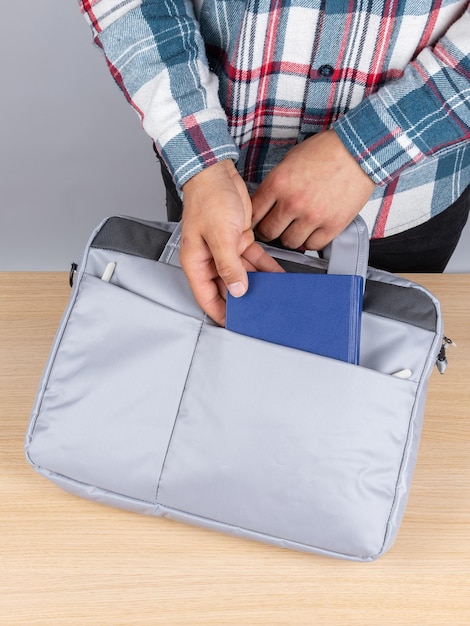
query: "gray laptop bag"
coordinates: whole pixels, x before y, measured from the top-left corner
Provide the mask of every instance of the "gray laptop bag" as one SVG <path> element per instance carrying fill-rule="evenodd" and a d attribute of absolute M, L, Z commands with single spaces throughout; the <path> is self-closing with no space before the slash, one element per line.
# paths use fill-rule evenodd
<path fill-rule="evenodd" d="M 436 361 L 443 364 L 441 315 L 438 301 L 422 286 L 383 271 L 368 268 L 368 235 L 359 217 L 333 243 L 323 259 L 285 250 L 268 249 L 288 271 L 361 274 L 367 277 L 363 308 L 360 365 L 354 365 L 235 334 L 214 324 L 197 306 L 178 261 L 179 227 L 171 223 L 146 222 L 124 217 L 111 217 L 95 230 L 79 265 L 69 303 L 62 320 L 39 386 L 26 438 L 26 457 L 36 470 L 70 493 L 129 510 L 170 518 L 293 549 L 361 561 L 374 560 L 391 547 L 403 516 L 418 450 L 428 379 Z"/>

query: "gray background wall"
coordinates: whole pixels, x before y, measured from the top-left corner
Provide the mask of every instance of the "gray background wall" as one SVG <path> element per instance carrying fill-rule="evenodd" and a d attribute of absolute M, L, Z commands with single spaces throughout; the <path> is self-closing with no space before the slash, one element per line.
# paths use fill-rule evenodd
<path fill-rule="evenodd" d="M 77 0 L 30 0 L 26 2 L 7 3 L 3 8 L 0 29 L 0 56 L 2 60 L 0 134 L 0 270 L 68 270 L 71 261 L 78 259 L 92 229 L 103 218 L 112 214 L 134 215 L 148 219 L 164 219 L 164 196 L 159 170 L 154 158 L 150 140 L 140 128 L 140 121 L 112 81 L 100 52 L 93 46 L 89 29 L 79 11 Z M 454 272 L 470 271 L 470 223 L 447 270 Z"/>

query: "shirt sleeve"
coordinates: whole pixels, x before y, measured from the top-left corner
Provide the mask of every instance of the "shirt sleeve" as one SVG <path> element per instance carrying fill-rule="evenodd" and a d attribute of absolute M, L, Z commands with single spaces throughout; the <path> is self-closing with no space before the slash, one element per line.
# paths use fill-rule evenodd
<path fill-rule="evenodd" d="M 377 184 L 388 184 L 404 169 L 432 155 L 444 152 L 457 143 L 470 140 L 470 4 L 464 13 L 449 29 L 433 48 L 426 48 L 406 67 L 402 77 L 385 85 L 335 122 L 334 127 L 343 142 L 364 170 Z"/>
<path fill-rule="evenodd" d="M 193 8 L 193 3 L 188 0 L 173 0 L 166 2 L 159 0 L 80 0 L 80 7 L 93 31 L 94 40 L 104 53 L 110 72 L 128 100 L 139 115 L 144 129 L 153 140 L 179 188 L 190 178 L 206 167 L 220 160 L 239 158 L 238 149 L 229 132 L 226 117 L 218 96 L 218 79 L 209 69 L 203 42 Z"/>

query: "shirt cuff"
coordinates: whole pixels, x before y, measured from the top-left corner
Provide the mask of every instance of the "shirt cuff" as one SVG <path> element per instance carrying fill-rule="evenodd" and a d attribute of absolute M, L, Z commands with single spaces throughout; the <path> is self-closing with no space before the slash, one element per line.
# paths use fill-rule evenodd
<path fill-rule="evenodd" d="M 204 121 L 204 111 L 200 115 L 196 113 L 185 117 L 181 120 L 178 131 L 171 138 L 165 137 L 165 140 L 157 143 L 157 148 L 169 170 L 179 191 L 188 180 L 204 169 L 220 161 L 230 159 L 236 162 L 239 157 L 239 151 L 227 128 L 227 123 L 225 119 L 212 119 Z"/>
<path fill-rule="evenodd" d="M 418 163 L 425 155 L 416 143 L 412 141 L 391 115 L 377 94 L 373 94 L 356 107 L 337 120 L 333 125 L 334 130 L 362 168 L 377 184 L 382 185 L 390 183 L 402 170 L 411 165 Z"/>
<path fill-rule="evenodd" d="M 364 170 L 378 184 L 390 183 L 402 170 L 452 146 L 468 137 L 468 107 L 466 103 L 468 80 L 459 72 L 449 69 L 428 50 L 424 50 L 416 62 L 409 64 L 401 78 L 384 86 L 336 121 L 333 126 L 343 142 Z"/>

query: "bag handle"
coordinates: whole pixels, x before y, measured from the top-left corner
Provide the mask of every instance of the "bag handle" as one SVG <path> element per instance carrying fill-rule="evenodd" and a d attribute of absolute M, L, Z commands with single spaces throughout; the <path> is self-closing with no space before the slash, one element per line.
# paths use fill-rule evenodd
<path fill-rule="evenodd" d="M 181 236 L 181 221 L 179 222 L 169 223 L 175 226 L 167 242 L 159 259 L 159 261 L 174 266 L 181 267 L 179 259 L 179 252 Z"/>
<path fill-rule="evenodd" d="M 356 274 L 363 277 L 365 282 L 367 273 L 369 250 L 369 237 L 366 222 L 358 215 L 353 220 L 323 251 L 323 258 L 328 261 L 328 274 Z M 159 260 L 167 264 L 180 267 L 179 258 L 179 251 L 181 235 L 181 222 L 177 222 Z"/>
<path fill-rule="evenodd" d="M 361 215 L 357 215 L 349 225 L 329 244 L 324 249 L 322 255 L 328 262 L 328 268 L 327 273 L 332 274 L 356 274 L 362 276 L 365 284 L 367 273 L 369 254 L 369 236 L 367 226 Z"/>

